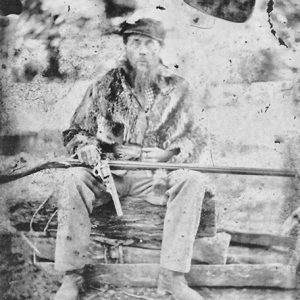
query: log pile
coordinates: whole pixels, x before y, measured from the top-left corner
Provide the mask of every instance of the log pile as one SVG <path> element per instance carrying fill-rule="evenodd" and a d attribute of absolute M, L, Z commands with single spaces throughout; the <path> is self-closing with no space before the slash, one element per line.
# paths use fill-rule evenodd
<path fill-rule="evenodd" d="M 198 286 L 239 287 L 272 287 L 289 289 L 297 287 L 296 266 L 288 264 L 288 249 L 292 242 L 290 238 L 267 234 L 255 233 L 248 233 L 222 229 L 217 230 L 215 219 L 215 202 L 207 193 L 203 206 L 203 212 L 193 255 L 193 266 L 187 278 L 190 284 Z M 92 218 L 93 227 L 90 246 L 90 261 L 89 282 L 95 286 L 101 282 L 116 285 L 124 285 L 150 287 L 155 286 L 159 267 L 160 250 L 164 217 L 166 208 L 159 206 L 155 206 L 143 201 L 133 201 L 129 199 L 121 203 L 125 215 L 120 218 L 115 215 L 114 206 L 110 204 L 94 210 Z M 12 220 L 13 224 L 17 227 L 19 221 L 26 230 L 22 232 L 25 241 L 33 250 L 36 263 L 43 268 L 53 271 L 53 267 L 57 218 L 53 218 L 45 232 L 43 230 L 52 212 L 46 210 L 37 215 L 33 224 L 34 231 L 28 232 L 28 224 L 32 215 L 32 206 L 29 214 L 21 220 Z"/>
<path fill-rule="evenodd" d="M 104 207 L 101 207 L 93 212 L 92 223 L 95 231 L 106 237 L 114 239 L 126 240 L 133 239 L 136 244 L 141 244 L 146 245 L 152 248 L 155 247 L 159 249 L 161 243 L 163 228 L 164 218 L 166 211 L 166 207 L 153 205 L 145 201 L 137 201 L 129 198 L 122 201 L 122 209 L 125 215 L 121 217 L 116 216 L 115 210 L 112 203 L 110 203 Z M 201 219 L 197 237 L 211 237 L 215 235 L 216 231 L 216 226 L 215 201 L 209 193 L 206 193 L 204 198 Z"/>

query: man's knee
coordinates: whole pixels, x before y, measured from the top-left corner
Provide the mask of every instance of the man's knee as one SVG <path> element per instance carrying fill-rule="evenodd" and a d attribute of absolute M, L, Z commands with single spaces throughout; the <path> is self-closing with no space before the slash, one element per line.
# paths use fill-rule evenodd
<path fill-rule="evenodd" d="M 209 186 L 209 179 L 206 174 L 191 170 L 176 170 L 178 171 L 171 172 L 169 178 L 169 184 L 171 188 L 176 186 L 178 185 L 182 187 L 184 186 L 192 191 L 196 191 L 195 187 L 196 188 L 200 187 L 204 188 L 208 186 Z"/>
<path fill-rule="evenodd" d="M 192 187 L 201 187 L 207 195 L 207 197 L 212 198 L 216 193 L 216 188 L 210 177 L 206 174 L 199 172 L 191 170 L 187 170 L 187 172 L 185 176 L 185 182 Z"/>
<path fill-rule="evenodd" d="M 202 183 L 207 181 L 207 179 L 206 175 L 196 171 L 192 170 L 188 170 L 184 173 L 183 178 L 183 179 L 187 182 L 191 184 L 195 184 L 197 185 L 202 184 Z"/>
<path fill-rule="evenodd" d="M 88 169 L 81 167 L 75 167 L 77 168 L 72 168 L 68 169 L 67 176 L 68 179 L 73 181 L 74 182 L 86 182 L 92 176 L 89 171 Z"/>
<path fill-rule="evenodd" d="M 77 195 L 79 190 L 85 189 L 85 184 L 86 186 L 89 179 L 89 175 L 88 171 L 84 168 L 75 167 L 77 168 L 72 168 L 65 170 L 64 174 L 61 176 L 59 184 L 57 191 L 58 191 L 58 206 L 59 208 L 64 207 L 70 205 L 70 203 L 75 203 L 78 198 L 78 197 L 75 196 Z"/>

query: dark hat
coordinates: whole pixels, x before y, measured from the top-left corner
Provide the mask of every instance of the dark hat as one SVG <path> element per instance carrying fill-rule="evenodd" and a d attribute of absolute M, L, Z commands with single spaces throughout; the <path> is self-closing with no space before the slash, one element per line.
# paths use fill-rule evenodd
<path fill-rule="evenodd" d="M 132 34 L 138 34 L 146 36 L 154 39 L 160 42 L 162 44 L 164 40 L 166 35 L 166 32 L 161 22 L 153 19 L 148 18 L 138 19 L 135 23 L 129 23 L 125 22 L 121 25 L 121 29 L 120 34 L 123 36 L 128 36 Z"/>

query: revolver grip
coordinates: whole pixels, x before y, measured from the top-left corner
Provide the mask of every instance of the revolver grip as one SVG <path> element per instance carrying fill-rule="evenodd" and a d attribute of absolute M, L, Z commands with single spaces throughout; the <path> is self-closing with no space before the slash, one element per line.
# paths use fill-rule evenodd
<path fill-rule="evenodd" d="M 123 216 L 123 214 L 119 198 L 114 181 L 110 168 L 107 161 L 101 161 L 94 167 L 93 171 L 93 175 L 101 178 L 106 187 L 107 191 L 111 194 L 114 205 L 118 216 Z"/>

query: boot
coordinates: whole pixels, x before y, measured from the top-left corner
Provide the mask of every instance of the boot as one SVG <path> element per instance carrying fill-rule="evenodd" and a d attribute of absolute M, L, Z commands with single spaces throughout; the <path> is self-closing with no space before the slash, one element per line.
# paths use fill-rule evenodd
<path fill-rule="evenodd" d="M 76 270 L 72 271 L 68 271 L 65 275 L 63 279 L 62 285 L 61 285 L 54 298 L 54 300 L 80 300 L 80 292 L 82 291 L 83 287 L 84 279 L 81 270 Z"/>
<path fill-rule="evenodd" d="M 172 295 L 175 300 L 204 300 L 204 298 L 199 294 L 188 286 L 186 281 L 184 277 L 184 273 L 176 272 L 170 270 L 164 269 L 162 269 L 159 275 L 157 292 L 161 295 L 165 295 L 167 293 L 173 294 Z"/>

